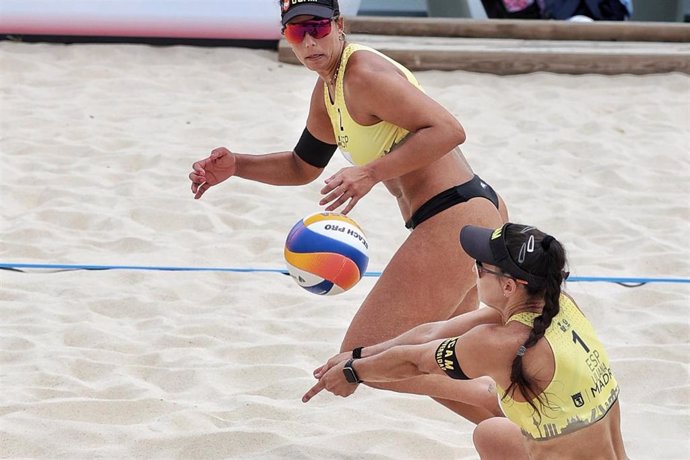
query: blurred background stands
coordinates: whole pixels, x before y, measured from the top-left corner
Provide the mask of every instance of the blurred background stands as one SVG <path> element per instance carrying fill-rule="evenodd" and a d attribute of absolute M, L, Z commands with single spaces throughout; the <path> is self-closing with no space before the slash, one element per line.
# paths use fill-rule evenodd
<path fill-rule="evenodd" d="M 488 19 L 481 0 L 361 0 L 358 15 L 362 16 L 447 17 L 482 19 Z M 631 20 L 636 21 L 669 22 L 690 22 L 690 0 L 633 0 L 633 12 Z"/>

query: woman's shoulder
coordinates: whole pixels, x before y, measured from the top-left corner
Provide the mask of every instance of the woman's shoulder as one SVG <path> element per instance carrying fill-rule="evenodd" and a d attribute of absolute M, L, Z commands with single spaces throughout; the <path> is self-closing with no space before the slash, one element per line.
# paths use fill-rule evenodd
<path fill-rule="evenodd" d="M 392 71 L 396 71 L 395 65 L 387 58 L 383 54 L 372 48 L 354 44 L 352 44 L 348 61 L 347 67 L 348 71 L 355 69 L 359 72 L 371 72 Z"/>
<path fill-rule="evenodd" d="M 475 327 L 461 338 L 460 347 L 463 353 L 463 369 L 466 362 L 468 366 L 468 371 L 474 374 L 487 373 L 493 377 L 501 376 L 509 369 L 517 351 L 526 339 L 529 333 L 528 331 L 515 331 L 513 325 L 493 324 L 483 324 Z"/>
<path fill-rule="evenodd" d="M 474 327 L 468 334 L 468 338 L 478 346 L 494 350 L 499 353 L 505 350 L 513 352 L 524 342 L 529 334 L 529 329 L 520 324 L 511 323 L 505 325 L 501 323 L 483 324 Z"/>
<path fill-rule="evenodd" d="M 559 301 L 560 311 L 559 313 L 562 315 L 566 315 L 575 313 L 579 316 L 586 318 L 586 316 L 580 307 L 572 296 L 564 291 L 561 291 L 561 296 Z"/>
<path fill-rule="evenodd" d="M 381 85 L 387 88 L 394 84 L 403 74 L 395 65 L 384 57 L 370 52 L 361 51 L 352 54 L 349 58 L 345 72 L 345 81 L 350 90 L 357 89 L 362 92 L 367 93 L 376 92 L 381 89 Z"/>

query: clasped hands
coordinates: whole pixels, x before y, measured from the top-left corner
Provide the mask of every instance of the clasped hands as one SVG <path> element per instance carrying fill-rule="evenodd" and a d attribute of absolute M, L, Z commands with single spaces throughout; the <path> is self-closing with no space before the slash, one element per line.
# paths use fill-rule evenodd
<path fill-rule="evenodd" d="M 347 381 L 344 375 L 343 370 L 345 364 L 352 356 L 352 351 L 338 354 L 329 359 L 325 364 L 315 369 L 313 375 L 318 381 L 302 398 L 302 402 L 307 403 L 315 396 L 324 389 L 332 393 L 337 396 L 346 397 L 352 395 L 356 390 L 359 384 L 354 384 Z"/>

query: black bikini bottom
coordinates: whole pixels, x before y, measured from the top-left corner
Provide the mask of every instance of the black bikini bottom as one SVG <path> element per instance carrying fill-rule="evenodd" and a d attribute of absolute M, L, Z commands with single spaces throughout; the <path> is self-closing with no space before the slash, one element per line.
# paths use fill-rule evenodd
<path fill-rule="evenodd" d="M 475 175 L 470 181 L 457 186 L 452 187 L 436 195 L 420 206 L 406 223 L 406 228 L 413 229 L 424 221 L 445 210 L 457 204 L 466 202 L 475 197 L 482 197 L 491 201 L 498 210 L 499 205 L 498 196 L 491 186 L 482 180 L 479 176 Z"/>

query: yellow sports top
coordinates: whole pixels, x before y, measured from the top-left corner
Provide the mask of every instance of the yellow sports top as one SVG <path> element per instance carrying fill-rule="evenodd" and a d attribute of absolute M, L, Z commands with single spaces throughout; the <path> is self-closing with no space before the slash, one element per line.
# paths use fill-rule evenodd
<path fill-rule="evenodd" d="M 327 86 L 324 84 L 324 99 L 338 145 L 342 153 L 351 164 L 358 165 L 364 165 L 390 152 L 392 148 L 403 140 L 410 133 L 402 128 L 385 121 L 381 121 L 373 125 L 365 126 L 356 123 L 349 114 L 345 101 L 343 89 L 343 81 L 348 61 L 351 55 L 358 51 L 369 51 L 381 56 L 399 68 L 411 83 L 420 89 L 422 89 L 413 74 L 403 66 L 374 49 L 362 45 L 348 44 L 343 51 L 336 79 L 334 101 L 331 101 Z"/>
<path fill-rule="evenodd" d="M 575 304 L 571 298 L 562 293 L 560 300 L 560 311 L 544 334 L 555 356 L 555 369 L 553 379 L 541 395 L 546 404 L 542 407 L 537 399 L 531 401 L 540 410 L 541 418 L 527 402 L 514 401 L 509 395 L 501 401 L 504 390 L 499 387 L 499 401 L 506 416 L 512 421 L 520 426 L 524 435 L 532 439 L 543 440 L 572 432 L 591 424 L 605 416 L 618 397 L 619 388 L 610 368 L 608 357 L 592 326 Z M 531 327 L 538 313 L 523 312 L 512 316 L 508 321 L 517 321 Z"/>

